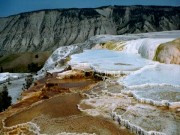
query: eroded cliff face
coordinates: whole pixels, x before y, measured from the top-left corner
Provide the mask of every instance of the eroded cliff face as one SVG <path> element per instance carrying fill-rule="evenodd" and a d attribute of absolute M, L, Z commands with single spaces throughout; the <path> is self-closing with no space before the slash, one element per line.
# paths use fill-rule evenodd
<path fill-rule="evenodd" d="M 177 22 L 180 22 L 180 11 L 179 7 L 166 7 L 144 6 L 114 6 L 112 7 L 102 7 L 94 9 L 73 9 L 51 10 L 46 10 L 24 13 L 4 18 L 0 18 L 0 54 L 7 54 L 21 52 L 34 51 L 38 51 L 53 50 L 60 46 L 83 42 L 92 36 L 102 34 L 111 34 L 115 35 L 117 34 L 134 33 L 155 31 L 176 30 L 180 30 L 180 24 Z"/>

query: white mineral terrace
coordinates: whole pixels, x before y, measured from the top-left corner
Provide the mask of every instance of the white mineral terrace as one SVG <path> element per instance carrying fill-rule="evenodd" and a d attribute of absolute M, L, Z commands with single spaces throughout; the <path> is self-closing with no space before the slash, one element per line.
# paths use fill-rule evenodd
<path fill-rule="evenodd" d="M 152 60 L 155 54 L 157 47 L 162 43 L 168 42 L 174 40 L 174 38 L 152 38 L 138 39 L 127 41 L 125 45 L 121 51 L 114 51 L 103 49 L 96 49 L 98 48 L 91 50 L 86 50 L 82 53 L 72 55 L 69 64 L 73 68 L 77 69 L 81 67 L 80 69 L 84 69 L 88 67 L 101 75 L 110 75 L 115 77 L 120 86 L 123 86 L 123 90 L 116 88 L 110 90 L 106 84 L 104 85 L 104 89 L 101 90 L 103 94 L 99 95 L 95 91 L 88 95 L 88 99 L 82 101 L 82 103 L 90 105 L 94 107 L 94 109 L 88 109 L 84 110 L 79 106 L 78 106 L 80 110 L 94 116 L 101 115 L 108 117 L 110 116 L 121 125 L 125 127 L 134 133 L 140 135 L 177 135 L 180 131 L 178 127 L 180 126 L 180 122 L 179 118 L 172 118 L 174 117 L 168 110 L 166 113 L 155 107 L 159 107 L 163 106 L 171 109 L 175 109 L 177 113 L 180 109 L 180 66 L 172 64 L 163 64 Z M 136 101 L 137 105 L 134 105 L 129 101 L 133 98 Z M 118 107 L 121 111 L 125 112 L 118 114 Z"/>
<path fill-rule="evenodd" d="M 49 72 L 61 71 L 65 67 L 59 67 L 61 60 L 70 56 L 70 61 L 64 66 L 70 65 L 72 69 L 85 70 L 91 70 L 103 77 L 104 80 L 101 85 L 97 90 L 92 90 L 87 95 L 87 99 L 83 99 L 78 106 L 80 110 L 90 115 L 95 116 L 101 115 L 112 119 L 122 126 L 128 129 L 132 132 L 139 135 L 178 135 L 180 132 L 180 118 L 176 114 L 180 112 L 180 65 L 170 64 L 165 64 L 154 61 L 153 60 L 156 50 L 160 44 L 174 40 L 175 38 L 179 38 L 180 31 L 171 31 L 173 32 L 150 33 L 143 34 L 125 35 L 118 36 L 106 35 L 97 36 L 93 37 L 88 41 L 80 45 L 73 45 L 66 47 L 61 47 L 56 50 L 47 61 L 43 68 L 39 73 L 50 70 Z M 110 40 L 119 42 L 117 49 L 122 46 L 124 47 L 119 51 L 103 49 L 97 49 L 100 44 Z M 30 127 L 35 127 L 34 132 L 39 132 L 40 129 L 31 123 L 26 123 L 25 126 Z M 95 44 L 95 48 L 91 49 L 87 47 L 83 47 L 83 52 L 78 52 L 84 45 L 94 47 L 90 45 L 91 42 Z M 92 106 L 92 109 L 85 109 L 81 108 L 81 104 L 86 104 Z M 8 78 L 4 75 L 3 75 L 0 74 L 0 81 Z M 58 135 L 68 134 L 71 134 L 63 132 Z M 163 106 L 166 110 L 162 110 Z M 16 125 L 18 126 L 24 126 L 24 125 Z"/>

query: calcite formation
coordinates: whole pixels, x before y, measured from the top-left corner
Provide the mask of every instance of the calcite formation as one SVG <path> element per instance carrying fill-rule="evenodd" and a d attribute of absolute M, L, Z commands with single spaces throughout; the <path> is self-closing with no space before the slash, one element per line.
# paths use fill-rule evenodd
<path fill-rule="evenodd" d="M 99 81 L 94 77 L 92 73 L 88 73 L 83 71 L 76 71 L 71 70 L 60 73 L 47 74 L 47 76 L 41 79 L 36 81 L 30 88 L 22 93 L 22 97 L 20 101 L 14 105 L 4 112 L 0 114 L 0 119 L 2 122 L 0 133 L 5 135 L 18 134 L 27 134 L 31 135 L 40 134 L 50 134 L 65 135 L 69 134 L 80 135 L 94 135 L 98 134 L 107 135 L 111 134 L 114 135 L 118 134 L 131 135 L 131 133 L 125 129 L 122 129 L 112 121 L 102 116 L 94 117 L 81 112 L 78 108 L 78 104 L 79 104 L 81 100 L 87 98 L 85 94 L 95 86 L 96 86 Z M 84 105 L 84 108 L 91 108 L 90 106 Z"/>
<path fill-rule="evenodd" d="M 158 61 L 162 63 L 171 64 L 176 64 L 180 65 L 180 38 L 179 38 L 175 40 L 170 42 L 159 45 L 159 46 L 156 51 L 156 53 L 154 57 L 154 60 Z"/>

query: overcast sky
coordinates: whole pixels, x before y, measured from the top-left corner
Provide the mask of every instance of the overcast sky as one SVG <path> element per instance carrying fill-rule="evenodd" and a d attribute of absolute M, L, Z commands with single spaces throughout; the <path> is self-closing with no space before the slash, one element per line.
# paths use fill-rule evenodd
<path fill-rule="evenodd" d="M 87 8 L 98 7 L 108 5 L 158 5 L 165 6 L 163 5 L 170 6 L 180 6 L 180 0 L 0 0 L 0 16 L 7 16 L 15 14 L 24 12 L 37 10 L 44 9 L 64 8 Z"/>

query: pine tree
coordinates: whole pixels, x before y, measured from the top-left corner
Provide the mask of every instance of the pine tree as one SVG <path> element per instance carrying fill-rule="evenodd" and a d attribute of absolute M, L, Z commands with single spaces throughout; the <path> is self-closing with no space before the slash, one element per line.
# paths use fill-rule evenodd
<path fill-rule="evenodd" d="M 23 89 L 28 89 L 30 87 L 34 80 L 33 75 L 28 75 L 25 79 L 25 84 L 23 84 Z"/>
<path fill-rule="evenodd" d="M 3 110 L 3 104 L 2 93 L 0 91 L 0 112 L 4 111 Z"/>
<path fill-rule="evenodd" d="M 2 111 L 8 108 L 11 104 L 11 102 L 12 98 L 10 97 L 8 93 L 8 89 L 6 85 L 4 85 L 3 88 L 2 92 L 0 94 L 0 111 Z"/>
<path fill-rule="evenodd" d="M 2 74 L 3 70 L 3 67 L 1 66 L 0 71 Z"/>

